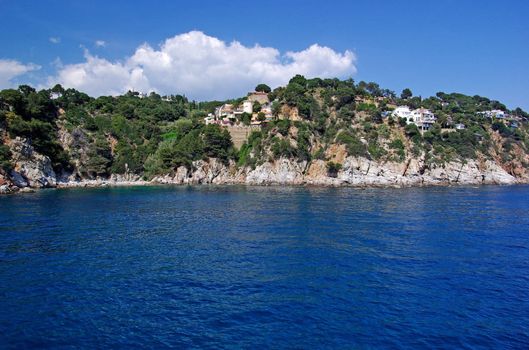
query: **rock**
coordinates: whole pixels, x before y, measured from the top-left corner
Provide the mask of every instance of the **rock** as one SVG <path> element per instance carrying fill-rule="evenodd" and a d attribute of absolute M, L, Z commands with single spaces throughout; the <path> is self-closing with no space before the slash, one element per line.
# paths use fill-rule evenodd
<path fill-rule="evenodd" d="M 9 142 L 12 154 L 12 159 L 14 164 L 14 168 L 10 175 L 13 181 L 17 187 L 26 187 L 28 186 L 37 188 L 46 187 L 55 187 L 57 182 L 56 175 L 52 167 L 50 158 L 35 151 L 34 149 L 27 140 L 18 137 Z"/>
<path fill-rule="evenodd" d="M 306 165 L 306 162 L 296 162 L 286 159 L 280 159 L 274 162 L 267 162 L 248 172 L 246 176 L 246 183 L 249 184 L 293 184 L 292 185 L 304 183 L 303 175 L 303 171 Z"/>
<path fill-rule="evenodd" d="M 12 170 L 11 169 L 10 176 L 11 180 L 16 187 L 22 188 L 26 187 L 29 185 L 27 181 L 25 179 L 19 172 Z"/>
<path fill-rule="evenodd" d="M 9 186 L 6 184 L 2 184 L 4 185 L 0 185 L 0 194 L 6 194 L 11 192 Z"/>
<path fill-rule="evenodd" d="M 19 191 L 19 193 L 31 193 L 35 192 L 35 190 L 29 187 L 23 187 L 25 188 L 21 188 Z"/>

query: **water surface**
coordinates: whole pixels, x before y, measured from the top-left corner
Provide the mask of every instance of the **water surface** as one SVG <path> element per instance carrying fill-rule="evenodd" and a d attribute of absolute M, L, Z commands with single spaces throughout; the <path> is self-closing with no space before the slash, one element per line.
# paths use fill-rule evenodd
<path fill-rule="evenodd" d="M 0 348 L 46 347 L 117 348 L 146 347 L 259 348 L 529 348 L 529 186 L 461 188 L 376 189 L 267 187 L 203 187 L 157 187 L 51 190 L 29 194 L 0 197 Z"/>

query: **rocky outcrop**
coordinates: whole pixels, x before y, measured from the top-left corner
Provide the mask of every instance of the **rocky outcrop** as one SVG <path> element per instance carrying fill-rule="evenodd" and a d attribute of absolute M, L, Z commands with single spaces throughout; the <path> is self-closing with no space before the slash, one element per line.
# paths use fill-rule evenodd
<path fill-rule="evenodd" d="M 304 183 L 304 176 L 303 172 L 307 162 L 295 162 L 285 159 L 281 159 L 273 163 L 267 162 L 259 166 L 252 170 L 247 171 L 246 175 L 245 182 L 249 184 L 287 184 L 298 185 Z"/>
<path fill-rule="evenodd" d="M 35 150 L 28 140 L 17 137 L 7 143 L 11 150 L 12 154 L 13 169 L 10 172 L 9 177 L 11 181 L 16 187 L 21 188 L 29 187 L 34 188 L 55 187 L 57 182 L 57 178 L 52 166 L 50 158 L 35 151 Z"/>
<path fill-rule="evenodd" d="M 194 162 L 190 169 L 184 166 L 180 166 L 174 173 L 163 176 L 158 176 L 152 179 L 152 183 L 167 184 L 225 184 L 244 183 L 244 175 L 242 171 L 238 170 L 233 162 L 230 162 L 226 164 L 217 159 L 211 159 L 207 162 L 202 160 Z"/>
<path fill-rule="evenodd" d="M 160 176 L 153 179 L 153 183 L 170 184 L 235 184 L 266 185 L 277 184 L 294 185 L 359 186 L 409 186 L 491 184 L 509 184 L 529 182 L 527 178 L 517 178 L 511 175 L 495 163 L 489 160 L 481 162 L 471 160 L 463 162 L 452 162 L 442 166 L 427 166 L 421 161 L 414 159 L 401 163 L 390 162 L 382 163 L 362 158 L 346 157 L 343 166 L 336 177 L 330 177 L 327 172 L 326 161 L 317 160 L 307 163 L 283 159 L 273 162 L 267 162 L 254 168 L 236 169 L 233 163 L 226 165 L 216 160 L 194 162 L 193 169 L 179 167 L 173 175 Z"/>
<path fill-rule="evenodd" d="M 343 161 L 342 167 L 336 176 L 330 177 L 327 171 L 327 161 L 315 160 L 309 163 L 284 159 L 264 163 L 254 168 L 237 168 L 233 162 L 225 163 L 217 159 L 195 161 L 189 169 L 183 166 L 176 169 L 173 174 L 158 176 L 148 181 L 135 174 L 113 175 L 109 178 L 81 179 L 74 174 L 56 179 L 48 159 L 37 153 L 22 140 L 15 140 L 16 166 L 9 179 L 11 185 L 4 179 L 0 179 L 0 193 L 9 193 L 12 185 L 21 188 L 47 187 L 51 186 L 64 187 L 92 187 L 164 184 L 192 185 L 197 184 L 236 184 L 259 185 L 319 185 L 324 186 L 389 187 L 446 185 L 509 184 L 529 182 L 528 177 L 514 177 L 492 160 L 454 162 L 448 163 L 443 166 L 426 164 L 420 160 L 412 159 L 401 163 L 391 162 L 378 162 L 364 158 L 346 157 Z"/>

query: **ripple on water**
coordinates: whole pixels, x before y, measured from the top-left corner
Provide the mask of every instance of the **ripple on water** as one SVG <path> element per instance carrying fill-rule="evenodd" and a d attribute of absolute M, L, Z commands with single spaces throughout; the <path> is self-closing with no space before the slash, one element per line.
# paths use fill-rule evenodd
<path fill-rule="evenodd" d="M 528 186 L 467 188 L 379 189 L 209 186 L 200 187 L 153 187 L 42 191 L 22 196 L 0 197 L 0 344 L 6 348 L 33 347 L 232 347 L 309 348 L 313 347 L 462 348 L 527 348 L 529 344 L 529 213 Z"/>

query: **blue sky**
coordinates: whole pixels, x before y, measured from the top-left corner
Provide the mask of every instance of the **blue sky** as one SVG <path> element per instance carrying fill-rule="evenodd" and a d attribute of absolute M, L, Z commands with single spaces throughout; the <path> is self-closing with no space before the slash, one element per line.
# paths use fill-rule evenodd
<path fill-rule="evenodd" d="M 477 94 L 500 100 L 512 108 L 519 106 L 529 111 L 529 2 L 525 1 L 335 1 L 231 1 L 225 4 L 218 1 L 187 2 L 163 1 L 0 1 L 0 60 L 9 61 L 9 68 L 0 69 L 0 87 L 26 82 L 41 86 L 57 82 L 76 84 L 76 79 L 86 79 L 77 88 L 85 87 L 93 94 L 112 92 L 138 84 L 138 88 L 161 90 L 165 93 L 185 93 L 196 98 L 222 97 L 222 93 L 236 93 L 250 89 L 255 79 L 270 80 L 271 85 L 284 82 L 282 75 L 300 70 L 308 75 L 317 73 L 377 82 L 383 87 L 399 92 L 407 86 L 417 95 L 428 96 L 438 91 Z M 236 58 L 203 75 L 208 60 L 201 60 L 189 74 L 205 80 L 203 90 L 190 76 L 187 81 L 182 67 L 167 66 L 168 72 L 159 71 L 160 62 L 145 62 L 164 53 L 193 67 L 197 53 L 183 44 L 180 35 L 192 31 L 200 31 L 208 38 L 217 39 L 226 45 L 218 55 L 214 51 L 216 40 L 205 54 L 216 62 L 233 49 L 230 43 L 237 40 L 247 51 L 239 51 Z M 330 48 L 333 52 L 308 51 L 299 58 L 285 57 L 286 52 L 303 52 L 314 44 Z M 246 73 L 240 76 L 222 67 L 233 63 Z M 252 50 L 256 45 L 277 50 L 279 55 Z M 138 48 L 146 42 L 149 46 L 149 55 L 138 57 Z M 272 75 L 262 71 L 274 59 L 279 60 L 271 65 L 277 72 Z M 265 55 L 263 65 L 256 69 L 251 62 Z M 177 36 L 178 42 L 167 43 L 172 49 L 162 49 L 160 45 Z M 133 77 L 135 68 L 140 68 L 145 76 Z M 95 79 L 112 80 L 100 85 Z M 19 73 L 5 76 L 8 69 Z M 194 45 L 205 37 L 194 37 Z M 325 67 L 326 56 L 332 63 Z M 355 57 L 346 56 L 349 50 Z M 89 79 L 85 73 L 95 74 Z M 23 66 L 13 66 L 14 61 Z"/>

